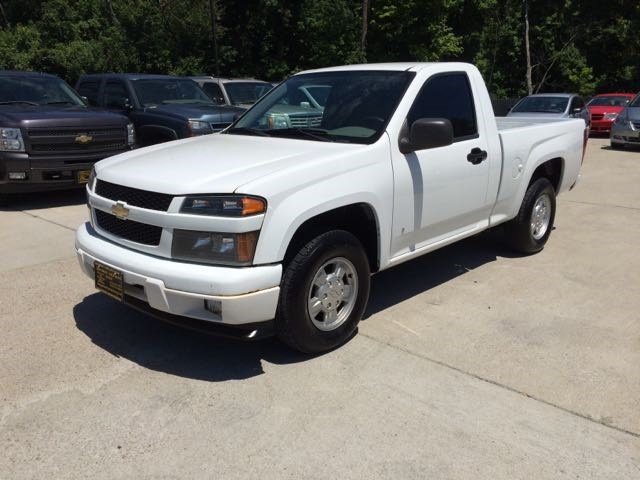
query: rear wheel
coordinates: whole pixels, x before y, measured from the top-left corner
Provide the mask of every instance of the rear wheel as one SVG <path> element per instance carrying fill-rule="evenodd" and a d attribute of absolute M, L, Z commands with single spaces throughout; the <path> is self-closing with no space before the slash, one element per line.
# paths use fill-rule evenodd
<path fill-rule="evenodd" d="M 521 253 L 535 253 L 543 249 L 552 231 L 555 215 L 556 204 L 555 191 L 552 185 L 547 178 L 539 178 L 530 185 L 527 190 L 517 216 L 505 224 L 505 233 L 507 242 L 511 248 Z"/>
<path fill-rule="evenodd" d="M 289 263 L 284 272 L 276 322 L 276 328 L 279 338 L 294 349 L 307 353 L 317 353 L 329 350 L 343 344 L 355 331 L 366 306 L 370 284 L 370 271 L 367 256 L 361 244 L 356 237 L 346 231 L 334 230 L 318 236 L 306 244 Z"/>
<path fill-rule="evenodd" d="M 623 143 L 611 142 L 610 147 L 613 149 L 624 149 L 625 145 Z"/>

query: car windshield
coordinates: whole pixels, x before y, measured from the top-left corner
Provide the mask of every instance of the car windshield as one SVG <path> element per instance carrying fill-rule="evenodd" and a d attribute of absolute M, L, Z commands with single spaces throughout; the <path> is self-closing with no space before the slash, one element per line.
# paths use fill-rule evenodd
<path fill-rule="evenodd" d="M 544 96 L 531 96 L 523 99 L 512 109 L 512 112 L 541 113 L 561 113 L 565 112 L 569 99 L 568 97 Z"/>
<path fill-rule="evenodd" d="M 132 82 L 139 101 L 144 107 L 156 106 L 162 104 L 193 104 L 197 103 L 213 105 L 211 100 L 193 80 L 187 79 L 173 79 L 139 79 Z"/>
<path fill-rule="evenodd" d="M 609 106 L 622 107 L 626 106 L 630 99 L 630 97 L 626 96 L 596 96 L 586 105 L 591 106 Z"/>
<path fill-rule="evenodd" d="M 224 86 L 232 104 L 236 105 L 245 104 L 253 104 L 273 87 L 271 85 L 265 82 L 226 82 Z"/>
<path fill-rule="evenodd" d="M 383 132 L 407 87 L 415 73 L 402 71 L 341 71 L 312 73 L 293 76 L 276 87 L 258 102 L 225 133 L 232 134 L 257 135 L 285 137 L 319 141 L 330 141 L 369 144 L 377 140 Z M 318 95 L 313 103 L 309 97 L 309 91 L 321 85 L 325 95 Z"/>
<path fill-rule="evenodd" d="M 21 76 L 17 75 L 2 75 L 0 78 L 0 104 L 25 104 L 48 105 L 65 105 L 84 106 L 84 102 L 80 98 L 70 86 L 60 79 L 55 77 L 30 75 Z"/>

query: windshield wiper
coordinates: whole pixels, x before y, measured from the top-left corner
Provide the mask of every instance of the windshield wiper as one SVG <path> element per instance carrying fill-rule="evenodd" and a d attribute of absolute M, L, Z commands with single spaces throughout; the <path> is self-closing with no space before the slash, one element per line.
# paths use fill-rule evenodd
<path fill-rule="evenodd" d="M 19 104 L 26 104 L 34 106 L 38 106 L 41 105 L 35 102 L 27 101 L 2 101 L 4 102 L 0 102 L 0 105 Z"/>
<path fill-rule="evenodd" d="M 253 128 L 243 127 L 235 127 L 226 131 L 225 133 L 234 134 L 232 133 L 247 135 L 252 135 L 269 137 L 272 135 L 263 130 Z"/>
<path fill-rule="evenodd" d="M 282 133 L 286 135 L 291 134 L 301 136 L 305 136 L 312 139 L 325 142 L 333 142 L 334 140 L 332 136 L 325 130 L 321 129 L 301 128 L 288 128 L 284 129 L 273 129 L 268 131 L 272 134 L 277 135 Z"/>

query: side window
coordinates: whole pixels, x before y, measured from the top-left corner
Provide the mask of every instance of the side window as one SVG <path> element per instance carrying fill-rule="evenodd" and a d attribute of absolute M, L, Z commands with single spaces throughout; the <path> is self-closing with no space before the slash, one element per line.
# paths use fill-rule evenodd
<path fill-rule="evenodd" d="M 205 92 L 210 99 L 216 103 L 220 104 L 224 104 L 224 98 L 221 90 L 218 84 L 211 82 L 205 82 L 202 86 L 203 91 Z"/>
<path fill-rule="evenodd" d="M 468 78 L 465 73 L 447 73 L 430 78 L 422 88 L 411 109 L 408 116 L 409 125 L 419 118 L 446 118 L 452 123 L 454 134 L 454 142 L 477 136 L 478 132 L 472 92 Z"/>
<path fill-rule="evenodd" d="M 128 99 L 128 94 L 126 89 L 123 83 L 119 81 L 108 81 L 105 87 L 104 94 L 104 106 L 107 108 L 116 108 L 120 109 L 123 108 L 125 99 Z"/>
<path fill-rule="evenodd" d="M 90 106 L 98 106 L 98 93 L 99 89 L 100 81 L 96 80 L 92 80 L 88 81 L 83 81 L 78 87 L 78 91 L 79 95 L 86 97 Z"/>

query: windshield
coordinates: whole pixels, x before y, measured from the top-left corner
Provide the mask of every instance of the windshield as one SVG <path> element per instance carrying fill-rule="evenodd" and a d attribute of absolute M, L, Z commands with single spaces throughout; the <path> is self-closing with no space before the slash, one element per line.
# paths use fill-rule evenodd
<path fill-rule="evenodd" d="M 586 105 L 591 106 L 607 106 L 624 107 L 629 101 L 632 97 L 624 96 L 599 96 L 594 98 Z"/>
<path fill-rule="evenodd" d="M 536 97 L 531 96 L 523 99 L 512 109 L 512 112 L 548 113 L 561 113 L 565 112 L 569 99 L 568 97 L 557 97 L 553 96 L 545 97 L 546 96 Z"/>
<path fill-rule="evenodd" d="M 132 82 L 139 101 L 144 107 L 154 106 L 171 103 L 190 104 L 199 103 L 211 105 L 214 104 L 210 99 L 194 81 L 189 79 L 145 79 L 135 80 Z"/>
<path fill-rule="evenodd" d="M 0 104 L 18 104 L 22 103 L 29 104 L 44 105 L 51 104 L 84 106 L 84 103 L 72 88 L 59 78 L 46 76 L 39 76 L 33 75 L 27 76 L 8 75 L 4 76 L 0 76 Z"/>
<path fill-rule="evenodd" d="M 321 141 L 335 141 L 368 144 L 373 143 L 383 132 L 414 74 L 402 71 L 342 71 L 304 74 L 293 76 L 273 89 L 236 122 L 226 133 L 233 134 L 276 136 Z M 317 97 L 309 97 L 310 92 L 315 90 Z"/>
<path fill-rule="evenodd" d="M 270 90 L 271 90 L 272 86 L 265 82 L 226 82 L 224 86 L 232 104 L 236 105 L 243 104 L 253 104 L 261 97 Z"/>

